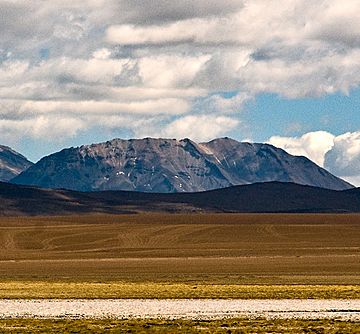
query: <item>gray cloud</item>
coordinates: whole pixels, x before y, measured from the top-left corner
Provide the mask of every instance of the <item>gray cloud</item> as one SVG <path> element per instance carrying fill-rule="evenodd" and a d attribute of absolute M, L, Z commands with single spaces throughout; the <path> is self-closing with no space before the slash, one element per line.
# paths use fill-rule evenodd
<path fill-rule="evenodd" d="M 185 0 L 181 1 L 157 0 L 150 1 L 142 0 L 124 0 L 119 2 L 115 6 L 121 22 L 126 23 L 145 25 L 152 24 L 157 24 L 161 25 L 168 22 L 196 18 L 216 17 L 235 12 L 242 8 L 244 1 L 242 0 L 225 0 L 221 1 L 215 0 Z"/>

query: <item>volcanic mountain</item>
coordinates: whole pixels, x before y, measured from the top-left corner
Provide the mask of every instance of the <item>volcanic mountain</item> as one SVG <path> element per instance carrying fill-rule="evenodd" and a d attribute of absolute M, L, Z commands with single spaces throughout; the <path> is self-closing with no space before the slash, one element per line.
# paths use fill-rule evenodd
<path fill-rule="evenodd" d="M 292 156 L 283 150 L 267 144 L 259 144 L 243 143 L 227 138 L 216 139 L 207 143 L 198 144 L 188 139 L 179 140 L 171 139 L 158 139 L 146 138 L 142 139 L 125 140 L 117 139 L 103 143 L 83 146 L 76 148 L 68 148 L 44 158 L 11 181 L 17 184 L 30 185 L 46 188 L 62 188 L 79 191 L 122 190 L 145 192 L 165 193 L 184 192 L 196 192 L 260 182 L 289 182 L 336 190 L 352 189 L 350 184 L 334 176 L 305 157 Z"/>
<path fill-rule="evenodd" d="M 32 163 L 25 158 L 25 157 L 6 146 L 0 146 L 0 181 L 6 182 L 18 175 L 23 171 L 32 166 Z"/>

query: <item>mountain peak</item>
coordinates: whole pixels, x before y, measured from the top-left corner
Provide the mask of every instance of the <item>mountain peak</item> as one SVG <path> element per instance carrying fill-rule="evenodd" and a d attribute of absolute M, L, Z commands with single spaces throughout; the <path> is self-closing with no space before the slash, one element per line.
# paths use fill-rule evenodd
<path fill-rule="evenodd" d="M 271 145 L 244 143 L 226 137 L 198 144 L 187 138 L 181 140 L 157 138 L 131 139 L 125 140 L 117 138 L 103 143 L 82 146 L 65 150 L 44 158 L 32 167 L 14 179 L 15 183 L 39 186 L 50 188 L 65 188 L 84 191 L 105 190 L 128 190 L 146 192 L 195 192 L 251 183 L 276 181 L 283 182 L 290 182 L 338 190 L 352 188 L 349 184 L 326 171 L 310 161 L 299 157 L 295 157 Z"/>

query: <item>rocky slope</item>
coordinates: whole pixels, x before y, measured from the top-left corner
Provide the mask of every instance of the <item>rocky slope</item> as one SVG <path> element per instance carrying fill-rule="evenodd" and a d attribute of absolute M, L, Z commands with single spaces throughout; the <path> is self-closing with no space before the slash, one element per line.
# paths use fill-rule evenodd
<path fill-rule="evenodd" d="M 290 155 L 283 150 L 267 144 L 259 144 L 241 143 L 228 138 L 216 139 L 208 143 L 197 144 L 188 139 L 180 140 L 147 138 L 136 140 L 126 140 L 116 139 L 103 143 L 66 149 L 42 159 L 33 166 L 11 181 L 18 184 L 33 185 L 48 188 L 63 188 L 81 191 L 114 190 L 129 190 L 133 191 L 166 193 L 171 192 L 191 192 L 202 191 L 252 183 L 273 181 L 288 182 L 314 186 L 336 190 L 342 190 L 352 188 L 350 184 L 334 176 L 304 157 L 297 157 Z"/>
<path fill-rule="evenodd" d="M 23 171 L 30 167 L 33 164 L 25 158 L 25 157 L 6 146 L 0 146 L 0 181 L 6 182 L 18 175 Z"/>

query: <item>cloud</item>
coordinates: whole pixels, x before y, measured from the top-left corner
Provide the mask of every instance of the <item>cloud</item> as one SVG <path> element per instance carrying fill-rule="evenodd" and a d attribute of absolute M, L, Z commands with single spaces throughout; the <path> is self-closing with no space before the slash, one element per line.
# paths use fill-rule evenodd
<path fill-rule="evenodd" d="M 137 134 L 134 124 L 147 124 L 155 134 L 162 134 L 165 128 L 181 134 L 180 128 L 186 129 L 188 120 L 198 121 L 207 116 L 215 122 L 211 135 L 225 135 L 234 126 L 245 103 L 261 93 L 273 93 L 290 98 L 317 97 L 336 92 L 348 93 L 360 84 L 360 3 L 356 0 L 341 1 L 337 0 L 321 0 L 314 2 L 303 0 L 290 1 L 286 0 L 186 0 L 179 2 L 163 0 L 54 0 L 50 1 L 2 0 L 0 4 L 1 19 L 0 24 L 0 120 L 8 123 L 2 127 L 2 136 L 13 131 L 24 136 L 42 133 L 45 139 L 52 135 L 50 124 L 60 123 L 62 119 L 74 124 L 75 132 L 92 128 L 89 118 L 110 128 L 112 124 L 105 119 L 127 120 L 116 123 Z M 322 164 L 322 159 L 315 149 L 305 152 Z M 41 129 L 21 132 L 21 120 L 30 129 Z M 73 132 L 59 126 L 65 136 L 73 136 Z M 39 116 L 48 121 L 39 121 Z"/>
<path fill-rule="evenodd" d="M 209 140 L 219 136 L 232 130 L 239 125 L 239 120 L 224 116 L 200 115 L 194 116 L 190 115 L 182 117 L 171 122 L 164 127 L 163 127 L 161 131 L 158 130 L 159 124 L 153 123 L 151 127 L 149 125 L 145 128 L 134 130 L 135 134 L 140 137 L 153 136 L 157 137 L 174 138 L 180 139 L 185 138 L 191 138 L 191 139 L 199 142 Z"/>
<path fill-rule="evenodd" d="M 203 115 L 199 116 L 188 116 L 178 119 L 170 124 L 162 131 L 163 135 L 167 137 L 184 138 L 191 138 L 196 141 L 206 141 L 218 137 L 222 133 L 230 131 L 236 127 L 239 123 L 239 121 L 228 117 L 220 116 L 210 116 Z"/>
<path fill-rule="evenodd" d="M 213 18 L 211 19 L 194 19 L 179 21 L 165 25 L 140 26 L 130 25 L 118 25 L 112 26 L 107 29 L 106 39 L 112 44 L 127 45 L 153 45 L 169 43 L 171 44 L 182 43 L 191 43 L 204 44 L 221 42 L 234 42 L 232 38 L 228 39 L 229 36 L 223 36 L 222 38 L 216 33 L 219 28 L 221 20 Z M 230 22 L 221 22 L 224 23 L 232 23 Z"/>
<path fill-rule="evenodd" d="M 274 136 L 269 139 L 268 142 L 270 144 L 283 149 L 289 153 L 293 155 L 301 156 L 305 156 L 319 165 L 323 167 L 324 165 L 325 155 L 334 145 L 334 140 L 335 136 L 327 132 L 323 131 L 313 132 L 307 133 L 300 137 L 288 137 Z"/>
<path fill-rule="evenodd" d="M 165 88 L 183 88 L 192 86 L 195 77 L 202 67 L 209 59 L 210 57 L 206 55 L 196 57 L 192 57 L 161 55 L 163 56 L 151 57 L 145 57 L 140 60 L 138 64 L 139 71 L 139 75 L 143 84 L 148 87 Z"/>
<path fill-rule="evenodd" d="M 121 0 L 113 3 L 116 4 L 114 8 L 119 16 L 120 20 L 125 23 L 138 24 L 142 25 L 151 24 L 162 24 L 165 22 L 169 22 L 194 18 L 216 17 L 225 15 L 231 13 L 236 12 L 244 6 L 244 0 L 222 0 L 221 2 L 217 0 L 182 0 L 181 2 L 177 2 L 165 0 L 154 0 L 150 1 L 138 0 Z"/>
<path fill-rule="evenodd" d="M 273 136 L 267 141 L 273 145 L 282 148 L 292 155 L 302 155 L 307 157 L 332 173 L 342 178 L 355 185 L 360 186 L 360 132 L 347 133 L 335 136 L 330 133 L 322 131 L 313 132 L 307 133 L 300 137 L 287 137 Z"/>
<path fill-rule="evenodd" d="M 6 84 L 8 82 L 16 80 L 20 80 L 23 75 L 25 74 L 29 67 L 29 62 L 25 61 L 16 60 L 12 61 L 6 60 L 0 64 L 0 76 L 2 84 Z"/>
<path fill-rule="evenodd" d="M 325 167 L 329 169 L 336 174 L 344 177 L 348 179 L 355 178 L 355 179 L 360 177 L 360 132 L 354 132 L 352 133 L 346 133 L 336 137 L 334 140 L 334 144 L 331 150 L 326 154 L 325 159 Z"/>
<path fill-rule="evenodd" d="M 137 102 L 126 102 L 122 103 L 98 101 L 83 101 L 79 102 L 63 101 L 59 102 L 39 101 L 25 101 L 19 105 L 12 101 L 13 105 L 8 100 L 8 105 L 2 104 L 0 114 L 0 132 L 3 140 L 10 142 L 14 142 L 14 138 L 29 138 L 48 141 L 63 141 L 64 139 L 74 137 L 79 133 L 89 129 L 104 130 L 126 129 L 132 133 L 140 133 L 140 129 L 146 129 L 154 124 L 158 126 L 160 122 L 166 121 L 173 115 L 177 116 L 188 112 L 189 106 L 186 100 L 174 99 L 167 98 L 163 99 L 146 100 Z M 159 127 L 155 127 L 152 133 L 156 135 Z"/>
<path fill-rule="evenodd" d="M 93 58 L 97 59 L 106 60 L 104 59 L 109 59 L 111 55 L 111 50 L 110 50 L 107 48 L 102 48 L 93 52 Z"/>
<path fill-rule="evenodd" d="M 120 114 L 143 115 L 159 115 L 163 114 L 170 115 L 177 115 L 185 113 L 188 111 L 189 107 L 186 101 L 178 99 L 161 99 L 157 100 L 151 100 L 136 102 L 131 102 L 123 103 L 119 102 L 95 101 L 60 101 L 53 102 L 45 101 L 27 101 L 22 104 L 19 111 L 23 114 L 44 114 L 59 113 L 79 115 L 85 116 L 94 113 L 105 116 L 108 114 Z"/>
<path fill-rule="evenodd" d="M 85 128 L 85 123 L 78 118 L 72 118 L 55 116 L 55 117 L 39 116 L 31 119 L 15 120 L 0 120 L 0 131 L 3 138 L 13 142 L 15 138 L 19 138 L 19 136 L 26 136 L 30 138 L 41 139 L 46 139 L 50 140 L 56 137 L 61 141 L 64 137 L 64 133 L 66 133 L 67 137 L 73 137 L 81 130 Z"/>
<path fill-rule="evenodd" d="M 239 113 L 247 102 L 251 99 L 251 96 L 245 93 L 230 94 L 230 97 L 223 94 L 219 93 L 197 99 L 193 106 L 193 111 L 198 113 L 211 114 L 232 114 Z"/>
<path fill-rule="evenodd" d="M 352 47 L 358 47 L 360 40 L 360 23 L 359 19 L 360 5 L 359 1 L 355 0 L 348 0 L 345 6 L 338 1 L 325 3 L 322 12 L 317 14 L 319 20 L 313 20 L 308 24 L 307 29 L 309 37 L 327 41 L 331 43 L 337 43 Z"/>

